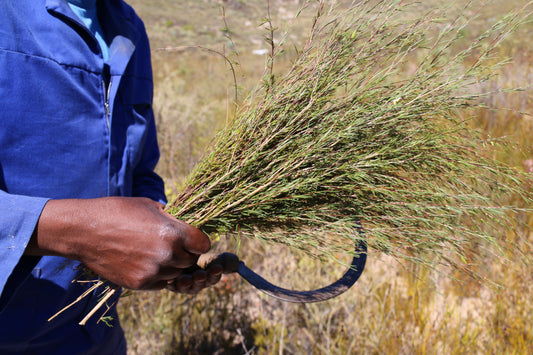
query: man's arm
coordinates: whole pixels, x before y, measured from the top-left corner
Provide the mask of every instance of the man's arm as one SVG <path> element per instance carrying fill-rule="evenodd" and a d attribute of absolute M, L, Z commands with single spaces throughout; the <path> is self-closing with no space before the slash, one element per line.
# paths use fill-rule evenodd
<path fill-rule="evenodd" d="M 195 265 L 200 254 L 207 252 L 210 248 L 210 242 L 207 236 L 197 229 L 176 219 L 164 212 L 161 204 L 146 198 L 111 197 L 81 200 L 77 199 L 51 200 L 45 205 L 32 238 L 26 250 L 27 255 L 57 255 L 81 261 L 90 269 L 111 282 L 130 289 L 161 289 L 167 287 L 171 282 L 173 291 L 192 293 L 217 282 L 222 272 L 222 267 L 215 265 L 206 271 L 198 270 L 191 272 L 185 270 Z"/>

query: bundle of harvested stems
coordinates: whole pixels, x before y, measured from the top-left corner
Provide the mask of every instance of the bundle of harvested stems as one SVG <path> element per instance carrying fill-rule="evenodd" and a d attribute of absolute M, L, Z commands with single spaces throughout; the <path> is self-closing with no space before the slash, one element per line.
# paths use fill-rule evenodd
<path fill-rule="evenodd" d="M 343 10 L 320 4 L 308 38 L 288 74 L 273 79 L 267 72 L 263 84 L 241 105 L 234 118 L 217 136 L 205 156 L 186 180 L 184 189 L 167 208 L 168 212 L 212 235 L 230 233 L 284 244 L 318 257 L 335 258 L 339 252 L 350 252 L 360 236 L 357 231 L 359 221 L 363 223 L 368 248 L 433 268 L 444 265 L 469 273 L 481 252 L 500 250 L 498 234 L 517 225 L 513 215 L 531 202 L 530 180 L 528 176 L 494 159 L 487 147 L 500 143 L 485 140 L 469 128 L 468 109 L 481 106 L 479 83 L 495 73 L 498 65 L 492 56 L 494 50 L 527 16 L 526 7 L 506 16 L 461 49 L 462 34 L 473 15 L 465 16 L 464 11 L 475 12 L 471 4 L 447 24 L 440 10 L 406 20 L 410 4 L 401 1 L 357 1 Z M 522 200 L 519 206 L 505 205 L 510 194 Z"/>
<path fill-rule="evenodd" d="M 480 251 L 478 247 L 498 246 L 498 237 L 492 233 L 503 225 L 510 229 L 513 224 L 511 213 L 518 210 L 517 206 L 504 206 L 502 197 L 516 193 L 529 202 L 532 193 L 524 190 L 528 177 L 484 154 L 488 142 L 469 129 L 468 120 L 463 118 L 466 109 L 479 106 L 481 101 L 476 85 L 496 71 L 490 54 L 511 30 L 523 20 L 525 8 L 505 17 L 464 48 L 453 48 L 470 21 L 462 14 L 449 24 L 440 22 L 442 12 L 431 12 L 411 20 L 401 19 L 410 6 L 400 1 L 359 1 L 343 11 L 321 4 L 308 39 L 291 69 L 285 76 L 272 81 L 267 74 L 263 85 L 242 104 L 235 117 L 218 135 L 208 153 L 186 180 L 184 190 L 167 208 L 171 214 L 210 233 L 231 233 L 285 244 L 317 256 L 331 258 L 339 251 L 349 251 L 360 236 L 356 231 L 359 220 L 365 227 L 368 245 L 375 250 L 432 267 L 442 263 L 470 272 L 469 264 Z"/>

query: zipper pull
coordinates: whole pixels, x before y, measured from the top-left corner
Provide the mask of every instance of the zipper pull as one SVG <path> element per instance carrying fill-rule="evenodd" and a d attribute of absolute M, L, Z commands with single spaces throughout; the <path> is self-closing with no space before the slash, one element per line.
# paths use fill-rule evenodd
<path fill-rule="evenodd" d="M 108 129 L 109 131 L 110 127 L 110 106 L 109 101 L 111 86 L 111 80 L 109 83 L 107 87 L 107 91 L 106 88 L 105 82 L 106 81 L 102 80 L 102 85 L 104 93 L 104 105 L 106 121 Z"/>

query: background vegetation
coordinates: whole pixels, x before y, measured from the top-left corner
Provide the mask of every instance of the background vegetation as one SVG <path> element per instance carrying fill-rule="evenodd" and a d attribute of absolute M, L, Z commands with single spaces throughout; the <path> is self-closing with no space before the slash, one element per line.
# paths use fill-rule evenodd
<path fill-rule="evenodd" d="M 430 271 L 413 264 L 402 264 L 371 251 L 365 272 L 354 288 L 339 298 L 324 303 L 304 305 L 282 303 L 259 293 L 235 275 L 226 276 L 217 286 L 194 297 L 161 292 L 135 292 L 122 299 L 119 307 L 131 354 L 272 354 L 362 354 L 372 353 L 425 354 L 524 354 L 533 353 L 533 301 L 529 296 L 533 290 L 533 266 L 529 259 L 533 237 L 528 229 L 502 236 L 510 250 L 505 261 L 488 256 L 479 267 L 490 270 L 490 280 L 480 283 L 448 270 Z M 307 35 L 307 27 L 313 15 L 313 3 L 295 20 L 296 12 L 305 2 L 295 0 L 270 0 L 270 9 L 266 2 L 257 0 L 154 0 L 150 1 L 130 0 L 133 6 L 144 20 L 152 43 L 155 84 L 155 109 L 162 155 L 159 172 L 167 181 L 169 196 L 175 192 L 183 178 L 197 162 L 206 146 L 216 132 L 233 113 L 235 98 L 233 75 L 227 62 L 219 55 L 197 46 L 215 49 L 234 61 L 238 86 L 237 101 L 261 81 L 269 48 L 264 38 L 268 28 L 264 20 L 269 14 L 276 27 L 275 38 L 288 31 L 286 51 L 276 59 L 274 71 L 281 74 L 294 56 L 294 50 Z M 487 106 L 505 108 L 500 110 L 479 110 L 474 121 L 476 128 L 493 137 L 506 137 L 513 143 L 509 150 L 494 152 L 498 158 L 533 173 L 533 157 L 529 153 L 531 146 L 533 105 L 531 101 L 533 74 L 533 50 L 529 46 L 533 25 L 527 23 L 505 43 L 500 54 L 510 56 L 513 61 L 482 89 L 524 87 L 520 92 L 493 94 L 487 97 Z M 247 264 L 270 280 L 294 289 L 308 289 L 329 283 L 342 272 L 337 265 L 327 265 L 280 247 L 244 240 L 239 246 L 231 240 L 216 244 L 216 249 L 236 252 Z M 525 0 L 497 0 L 489 3 L 464 36 L 465 41 L 482 31 L 498 14 L 525 4 Z M 442 4 L 437 0 L 430 0 L 417 5 L 421 11 Z M 533 223 L 529 214 L 516 217 Z"/>

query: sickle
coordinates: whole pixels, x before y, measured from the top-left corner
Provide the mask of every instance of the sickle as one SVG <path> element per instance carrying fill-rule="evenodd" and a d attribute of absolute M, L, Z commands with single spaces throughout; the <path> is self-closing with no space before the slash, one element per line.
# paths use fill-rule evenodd
<path fill-rule="evenodd" d="M 224 269 L 224 273 L 237 273 L 256 288 L 269 295 L 284 301 L 299 303 L 307 303 L 323 301 L 337 296 L 348 290 L 359 278 L 362 273 L 365 266 L 367 255 L 367 246 L 365 241 L 361 240 L 356 243 L 355 249 L 356 253 L 352 260 L 350 267 L 340 279 L 329 285 L 319 289 L 307 291 L 298 291 L 285 289 L 272 284 L 246 266 L 235 254 L 229 253 L 223 253 L 202 262 L 203 266 L 215 261 L 222 264 Z M 363 230 L 359 227 L 358 233 L 363 236 Z"/>

